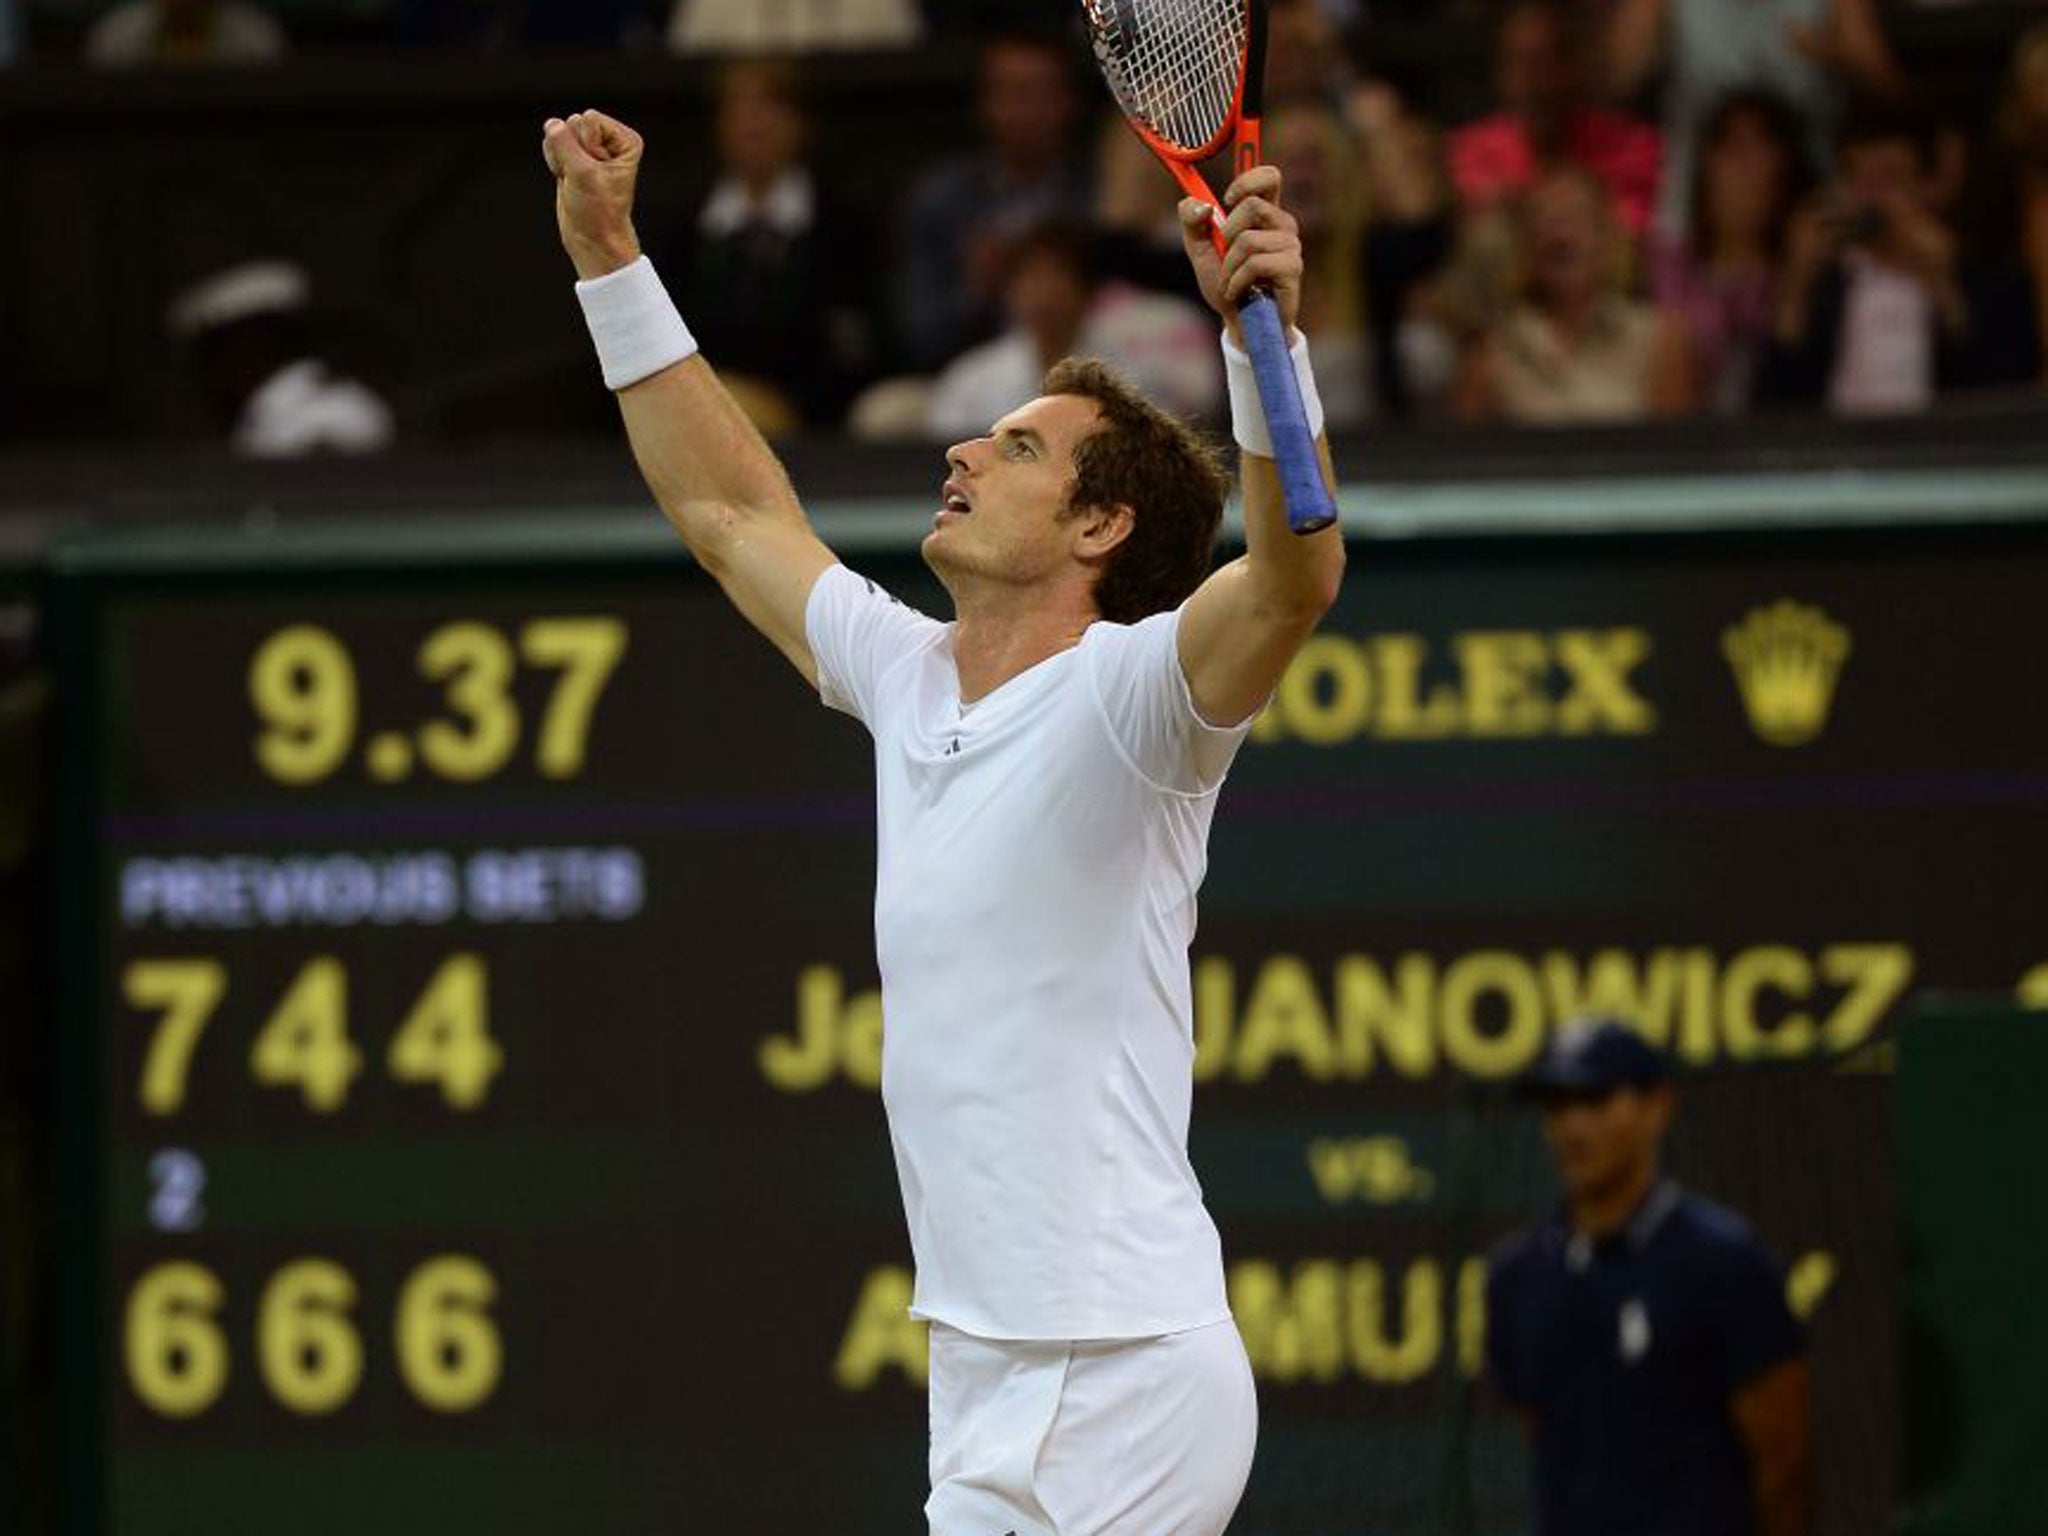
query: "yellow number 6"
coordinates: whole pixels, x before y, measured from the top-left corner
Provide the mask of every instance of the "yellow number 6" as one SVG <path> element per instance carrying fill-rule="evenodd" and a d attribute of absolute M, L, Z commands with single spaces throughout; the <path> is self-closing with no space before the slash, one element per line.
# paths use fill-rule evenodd
<path fill-rule="evenodd" d="M 223 1301 L 223 1288 L 212 1272 L 192 1262 L 171 1262 L 148 1270 L 131 1292 L 125 1315 L 124 1352 L 130 1382 L 141 1402 L 168 1418 L 191 1418 L 211 1407 L 223 1393 L 228 1373 L 228 1346 L 213 1318 Z"/>
<path fill-rule="evenodd" d="M 399 1299 L 396 1323 L 396 1346 L 401 1374 L 419 1401 L 434 1411 L 452 1414 L 473 1409 L 490 1396 L 502 1374 L 502 1343 L 488 1309 L 497 1297 L 497 1285 L 489 1270 L 475 1260 L 455 1254 L 427 1261 L 408 1279 Z"/>

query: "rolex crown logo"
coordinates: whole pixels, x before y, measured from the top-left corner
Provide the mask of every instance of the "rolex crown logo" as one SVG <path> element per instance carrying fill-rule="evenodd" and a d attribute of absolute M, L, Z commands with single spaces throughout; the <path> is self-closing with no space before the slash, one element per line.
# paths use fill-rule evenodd
<path fill-rule="evenodd" d="M 1759 737 L 1772 745 L 1791 747 L 1811 742 L 1825 730 L 1840 673 L 1852 650 L 1851 633 L 1818 608 L 1785 600 L 1756 609 L 1723 634 L 1723 651 L 1735 674 L 1749 719 Z"/>

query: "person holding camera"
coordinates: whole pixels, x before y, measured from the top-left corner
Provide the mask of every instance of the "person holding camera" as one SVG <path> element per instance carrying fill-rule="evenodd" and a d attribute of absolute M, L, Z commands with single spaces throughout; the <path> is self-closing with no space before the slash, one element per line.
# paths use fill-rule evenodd
<path fill-rule="evenodd" d="M 2039 370 L 2032 296 L 2009 275 L 1971 260 L 1936 204 L 1935 148 L 1929 134 L 1906 116 L 1884 111 L 1853 117 L 1839 139 L 1837 182 L 1794 214 L 1772 336 L 1756 385 L 1759 400 L 1823 402 L 1838 415 L 1894 415 L 1923 411 L 1951 390 L 2028 382 Z"/>

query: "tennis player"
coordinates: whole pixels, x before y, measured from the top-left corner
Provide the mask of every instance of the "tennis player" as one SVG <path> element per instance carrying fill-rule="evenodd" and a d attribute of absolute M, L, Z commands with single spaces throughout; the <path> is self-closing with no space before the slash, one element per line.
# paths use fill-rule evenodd
<path fill-rule="evenodd" d="M 705 363 L 639 247 L 630 215 L 643 141 L 618 121 L 589 111 L 544 126 L 560 228 L 607 382 L 617 392 L 634 453 L 662 510 L 739 610 L 833 706 L 865 722 L 876 745 L 879 837 L 876 931 L 886 1021 L 882 1087 L 917 1271 L 913 1311 L 931 1323 L 929 1530 L 936 1536 L 1213 1536 L 1226 1528 L 1251 1466 L 1257 1411 L 1248 1361 L 1228 1309 L 1218 1240 L 1186 1153 L 1193 1053 L 1188 955 L 1216 794 L 1253 717 L 1336 594 L 1345 556 L 1339 534 L 1291 535 L 1255 387 L 1235 339 L 1224 341 L 1243 467 L 1248 554 L 1210 574 L 1228 477 L 1198 438 L 1090 362 L 1062 363 L 1036 399 L 946 453 L 947 477 L 923 552 L 956 608 L 950 625 L 915 613 L 839 563 L 810 527 L 780 466 Z M 1243 175 L 1225 197 L 1228 257 L 1216 255 L 1206 204 L 1183 205 L 1185 243 L 1205 294 L 1234 333 L 1234 300 L 1257 282 L 1272 287 L 1290 327 L 1298 311 L 1304 257 L 1273 168 Z M 1322 430 L 1304 344 L 1294 354 L 1318 440 Z"/>

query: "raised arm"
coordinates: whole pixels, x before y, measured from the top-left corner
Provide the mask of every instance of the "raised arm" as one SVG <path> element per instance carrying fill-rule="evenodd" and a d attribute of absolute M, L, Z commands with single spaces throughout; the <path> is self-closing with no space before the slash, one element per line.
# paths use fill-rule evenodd
<path fill-rule="evenodd" d="M 1791 30 L 1795 46 L 1825 67 L 1841 75 L 1853 90 L 1877 97 L 1896 97 L 1906 91 L 1909 81 L 1889 43 L 1874 0 L 1831 0 L 1824 21 L 1818 25 L 1794 25 Z"/>
<path fill-rule="evenodd" d="M 815 687 L 818 677 L 804 622 L 811 588 L 836 559 L 810 528 L 781 464 L 701 356 L 691 355 L 620 389 L 617 395 L 635 458 L 661 510 L 745 618 L 766 636 Z M 580 279 L 622 288 L 645 276 L 630 270 L 642 255 L 632 220 L 634 190 L 644 147 L 635 131 L 600 113 L 588 112 L 546 122 L 544 156 L 556 179 L 557 220 L 563 243 Z"/>
<path fill-rule="evenodd" d="M 1346 557 L 1340 527 L 1303 537 L 1292 534 L 1274 459 L 1248 450 L 1243 453 L 1242 486 L 1247 555 L 1215 572 L 1186 604 L 1178 631 L 1179 656 L 1197 709 L 1213 725 L 1235 725 L 1254 713 L 1271 694 L 1296 652 L 1336 597 Z M 1298 315 L 1304 262 L 1298 229 L 1280 205 L 1280 171 L 1263 165 L 1241 176 L 1226 193 L 1228 255 L 1220 258 L 1209 237 L 1209 206 L 1193 199 L 1181 204 L 1184 241 L 1205 297 L 1224 319 L 1232 347 L 1243 353 L 1236 304 L 1254 284 L 1272 288 L 1290 337 Z M 1335 483 L 1326 441 L 1319 439 L 1325 480 Z"/>

